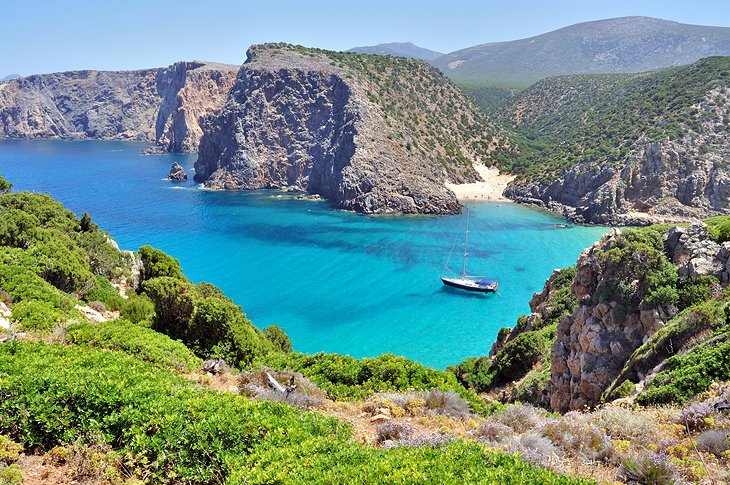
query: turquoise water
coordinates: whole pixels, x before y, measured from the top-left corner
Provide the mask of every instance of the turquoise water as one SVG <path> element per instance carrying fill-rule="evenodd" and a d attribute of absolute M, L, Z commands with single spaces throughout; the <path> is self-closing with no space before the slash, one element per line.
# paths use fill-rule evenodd
<path fill-rule="evenodd" d="M 556 228 L 563 220 L 544 213 L 512 204 L 471 203 L 469 272 L 499 279 L 500 294 L 471 294 L 442 286 L 439 277 L 453 246 L 452 268 L 460 269 L 465 216 L 427 217 L 368 217 L 334 210 L 325 202 L 291 200 L 266 191 L 228 193 L 199 190 L 194 182 L 175 184 L 163 180 L 174 160 L 183 165 L 192 180 L 194 155 L 173 154 L 146 156 L 139 154 L 147 145 L 129 142 L 1 140 L 0 145 L 0 173 L 15 184 L 15 190 L 46 191 L 76 213 L 87 211 L 125 249 L 135 249 L 144 244 L 156 246 L 180 259 L 186 275 L 194 281 L 208 281 L 220 287 L 242 307 L 255 324 L 261 328 L 276 323 L 288 332 L 296 350 L 337 352 L 360 357 L 392 352 L 440 369 L 469 357 L 486 354 L 500 327 L 513 325 L 520 314 L 529 312 L 528 302 L 533 292 L 539 291 L 553 269 L 573 264 L 582 249 L 596 241 L 606 229 L 597 227 Z"/>

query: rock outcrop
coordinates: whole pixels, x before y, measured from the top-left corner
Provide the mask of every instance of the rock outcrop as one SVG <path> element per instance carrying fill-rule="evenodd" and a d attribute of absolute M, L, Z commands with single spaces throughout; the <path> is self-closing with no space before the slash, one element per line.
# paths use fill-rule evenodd
<path fill-rule="evenodd" d="M 170 171 L 166 179 L 173 181 L 186 181 L 188 178 L 186 173 L 183 168 L 176 161 L 172 166 Z"/>
<path fill-rule="evenodd" d="M 655 222 L 677 222 L 725 214 L 730 208 L 730 133 L 728 129 L 730 100 L 730 88 L 723 74 L 730 66 L 730 58 L 708 58 L 689 66 L 656 72 L 599 78 L 590 76 L 575 76 L 548 79 L 528 89 L 504 111 L 506 119 L 529 136 L 537 137 L 538 150 L 524 149 L 522 163 L 538 168 L 516 180 L 504 193 L 515 201 L 536 205 L 562 213 L 574 222 L 625 225 L 645 225 Z"/>
<path fill-rule="evenodd" d="M 377 77 L 378 71 L 352 68 L 347 61 L 361 59 L 365 62 L 382 63 L 381 70 L 391 69 L 393 63 L 402 76 L 416 72 L 419 81 L 441 90 L 434 95 L 458 93 L 432 67 L 417 61 L 345 54 L 342 62 L 322 51 L 298 49 L 292 46 L 266 45 L 252 47 L 221 114 L 207 118 L 195 168 L 195 180 L 203 182 L 207 188 L 230 190 L 268 188 L 305 191 L 325 197 L 341 208 L 369 214 L 396 213 L 449 214 L 461 211 L 455 196 L 444 184 L 448 178 L 459 182 L 479 179 L 468 158 L 457 170 L 454 163 L 436 159 L 438 152 L 466 158 L 451 141 L 447 146 L 420 147 L 410 140 L 410 127 L 396 119 L 380 106 L 377 82 L 366 76 Z M 429 118 L 425 108 L 411 107 L 412 111 L 407 120 L 418 119 L 423 131 L 441 129 L 439 120 Z M 475 109 L 460 119 L 471 120 L 477 115 Z M 424 94 L 409 92 L 415 98 Z M 485 131 L 474 130 L 481 137 Z"/>
<path fill-rule="evenodd" d="M 628 268 L 606 256 L 609 251 L 627 251 L 618 232 L 614 230 L 580 256 L 571 290 L 579 302 L 579 307 L 570 315 L 561 320 L 551 352 L 551 377 L 548 387 L 551 409 L 561 412 L 580 409 L 598 404 L 608 387 L 630 376 L 634 381 L 643 379 L 650 368 L 660 362 L 636 362 L 626 367 L 630 357 L 672 318 L 676 316 L 678 309 L 673 303 L 649 303 L 639 289 L 633 298 L 620 295 L 627 289 L 635 291 L 643 284 L 639 281 L 648 270 L 650 255 L 639 244 L 631 257 L 637 267 Z M 688 228 L 674 227 L 664 235 L 663 257 L 677 267 L 680 284 L 688 279 L 708 275 L 716 277 L 721 284 L 730 283 L 730 242 L 719 244 L 710 239 L 707 227 L 701 221 Z M 683 341 L 692 338 L 690 333 L 683 337 L 677 336 L 674 343 L 679 346 Z"/>
<path fill-rule="evenodd" d="M 199 124 L 202 117 L 217 112 L 222 106 L 235 77 L 237 66 L 196 62 L 179 62 L 169 67 L 131 71 L 80 71 L 35 75 L 0 83 L 0 137 L 23 138 L 106 139 L 140 140 L 154 142 L 171 151 L 196 151 L 202 131 Z"/>
<path fill-rule="evenodd" d="M 726 169 L 723 154 L 700 154 L 696 140 L 685 140 L 679 142 L 645 143 L 620 167 L 600 166 L 588 163 L 578 164 L 549 185 L 533 184 L 509 187 L 504 194 L 516 201 L 539 206 L 561 213 L 574 222 L 622 225 L 646 225 L 653 222 L 695 219 L 724 214 L 730 209 L 730 172 Z"/>

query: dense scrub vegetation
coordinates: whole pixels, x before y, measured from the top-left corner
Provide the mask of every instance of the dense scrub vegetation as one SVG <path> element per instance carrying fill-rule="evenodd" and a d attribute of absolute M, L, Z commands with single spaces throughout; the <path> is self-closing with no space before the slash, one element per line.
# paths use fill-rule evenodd
<path fill-rule="evenodd" d="M 261 360 L 260 364 L 276 369 L 287 369 L 302 373 L 320 387 L 332 400 L 353 400 L 364 399 L 376 392 L 436 389 L 455 392 L 469 402 L 473 410 L 478 413 L 485 413 L 490 410 L 476 395 L 463 387 L 448 373 L 431 369 L 403 357 L 386 354 L 372 358 L 356 359 L 352 357 L 335 354 L 316 353 L 312 355 L 296 353 L 288 354 L 272 354 Z"/>
<path fill-rule="evenodd" d="M 606 166 L 615 166 L 627 158 L 640 140 L 657 142 L 695 136 L 703 131 L 702 124 L 709 121 L 730 127 L 730 118 L 709 111 L 704 113 L 698 108 L 712 90 L 727 85 L 730 78 L 730 57 L 713 57 L 703 59 L 692 65 L 666 69 L 640 74 L 576 75 L 545 79 L 523 92 L 503 110 L 501 117 L 518 131 L 519 157 L 509 157 L 502 154 L 498 160 L 499 166 L 518 175 L 519 180 L 547 183 L 572 166 L 582 162 Z M 722 149 L 718 146 L 708 145 L 700 148 L 705 151 Z M 717 119 L 704 118 L 721 116 Z"/>
<path fill-rule="evenodd" d="M 12 345 L 0 345 L 0 392 L 5 397 L 0 403 L 0 433 L 6 433 L 25 446 L 48 450 L 57 445 L 92 439 L 114 445 L 113 456 L 107 458 L 116 469 L 151 482 L 222 483 L 269 483 L 273 482 L 304 483 L 380 482 L 397 483 L 415 481 L 431 483 L 464 482 L 497 483 L 523 482 L 582 483 L 533 468 L 512 456 L 486 452 L 481 445 L 456 442 L 441 447 L 400 448 L 382 451 L 351 442 L 349 428 L 336 420 L 278 403 L 254 402 L 241 397 L 198 388 L 163 370 L 121 353 L 88 348 L 16 342 Z"/>

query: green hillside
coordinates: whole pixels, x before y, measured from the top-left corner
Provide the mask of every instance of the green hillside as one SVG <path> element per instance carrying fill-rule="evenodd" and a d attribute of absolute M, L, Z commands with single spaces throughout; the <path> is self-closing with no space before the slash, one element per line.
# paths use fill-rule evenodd
<path fill-rule="evenodd" d="M 726 109 L 726 94 L 722 89 L 730 84 L 730 57 L 714 57 L 701 60 L 692 65 L 638 74 L 581 75 L 552 78 L 541 81 L 522 93 L 501 111 L 501 118 L 518 132 L 519 157 L 500 159 L 500 166 L 518 175 L 517 183 L 528 182 L 546 183 L 581 161 L 610 166 L 622 163 L 640 143 L 696 138 L 701 153 L 716 152 L 728 156 L 724 137 L 700 136 L 729 130 L 730 122 Z"/>

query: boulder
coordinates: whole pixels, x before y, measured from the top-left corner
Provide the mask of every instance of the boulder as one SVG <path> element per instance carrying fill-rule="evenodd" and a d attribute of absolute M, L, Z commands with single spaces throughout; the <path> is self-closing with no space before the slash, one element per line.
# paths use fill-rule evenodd
<path fill-rule="evenodd" d="M 167 177 L 168 180 L 175 181 L 186 181 L 188 178 L 186 173 L 182 167 L 176 161 L 172 166 L 170 171 Z"/>

